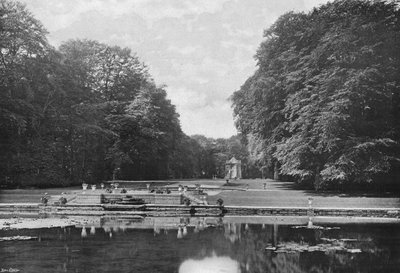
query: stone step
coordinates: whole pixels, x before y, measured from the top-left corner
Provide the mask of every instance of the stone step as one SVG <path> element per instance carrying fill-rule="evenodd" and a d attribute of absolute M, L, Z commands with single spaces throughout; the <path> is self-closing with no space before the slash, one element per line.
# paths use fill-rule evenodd
<path fill-rule="evenodd" d="M 207 204 L 207 201 L 204 200 L 204 201 L 198 198 L 187 192 L 185 192 L 184 191 L 183 196 L 186 198 L 190 200 L 196 204 L 202 205 L 203 204 Z"/>

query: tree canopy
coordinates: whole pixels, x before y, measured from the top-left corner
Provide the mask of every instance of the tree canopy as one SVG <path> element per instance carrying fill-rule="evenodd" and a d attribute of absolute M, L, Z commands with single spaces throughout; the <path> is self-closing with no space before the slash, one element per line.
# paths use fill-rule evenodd
<path fill-rule="evenodd" d="M 124 179 L 128 180 L 211 177 L 215 175 L 223 178 L 225 161 L 235 154 L 246 157 L 246 150 L 237 137 L 215 140 L 200 136 L 189 137 L 182 132 L 178 115 L 163 86 L 157 86 L 140 58 L 129 49 L 105 44 L 97 41 L 73 39 L 62 43 L 57 50 L 47 42 L 47 32 L 22 3 L 7 0 L 0 0 L 0 181 L 2 186 L 12 187 L 27 186 L 61 186 L 85 183 L 94 183 L 111 179 Z"/>
<path fill-rule="evenodd" d="M 42 186 L 78 184 L 84 181 L 91 183 L 113 178 L 139 179 L 168 178 L 171 172 L 169 162 L 175 155 L 179 142 L 186 141 L 179 124 L 179 117 L 174 107 L 168 99 L 164 88 L 156 86 L 145 66 L 131 50 L 90 40 L 71 40 L 64 43 L 57 50 L 48 44 L 46 37 L 47 33 L 39 21 L 35 19 L 22 3 L 6 0 L 0 0 L 0 133 L 1 141 L 0 168 L 2 184 L 10 187 L 36 185 Z"/>
<path fill-rule="evenodd" d="M 371 184 L 383 185 L 396 181 L 399 175 L 400 152 L 399 148 L 400 126 L 400 24 L 399 6 L 393 1 L 342 0 L 326 4 L 307 13 L 287 13 L 280 17 L 264 34 L 265 39 L 261 44 L 255 56 L 258 64 L 257 70 L 232 97 L 237 128 L 248 137 L 252 158 L 265 168 L 278 167 L 281 175 L 289 176 L 300 182 L 313 183 L 314 189 L 335 188 L 358 184 L 366 185 Z"/>

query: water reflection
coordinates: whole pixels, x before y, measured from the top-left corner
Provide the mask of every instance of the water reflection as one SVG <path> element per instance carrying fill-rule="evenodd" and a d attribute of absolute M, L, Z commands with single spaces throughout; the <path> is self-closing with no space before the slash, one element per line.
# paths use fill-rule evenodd
<path fill-rule="evenodd" d="M 90 234 L 93 235 L 95 235 L 96 231 L 96 230 L 94 226 L 92 226 L 90 230 Z"/>
<path fill-rule="evenodd" d="M 84 227 L 82 227 L 81 236 L 83 238 L 87 237 L 87 235 L 86 228 Z"/>
<path fill-rule="evenodd" d="M 179 268 L 179 273 L 227 273 L 225 272 L 234 273 L 239 273 L 241 272 L 239 263 L 229 257 L 223 256 L 221 257 L 214 256 L 210 257 L 206 257 L 202 259 L 198 260 L 193 259 L 189 259 L 183 262 Z"/>
<path fill-rule="evenodd" d="M 224 234 L 225 238 L 229 239 L 232 244 L 241 238 L 241 225 L 240 225 L 233 223 L 226 223 L 224 226 Z"/>
<path fill-rule="evenodd" d="M 0 267 L 7 268 L 18 266 L 21 272 L 192 272 L 299 272 L 397 272 L 400 265 L 400 232 L 399 225 L 365 225 L 353 224 L 328 226 L 311 218 L 291 219 L 270 218 L 265 220 L 260 218 L 237 218 L 233 217 L 215 218 L 200 217 L 196 218 L 185 217 L 147 218 L 86 218 L 74 227 L 16 231 L 0 231 L 0 237 L 15 235 L 26 235 L 38 237 L 40 241 L 22 241 L 17 244 L 10 242 L 0 242 Z"/>
<path fill-rule="evenodd" d="M 179 239 L 183 238 L 182 229 L 183 228 L 179 227 L 178 230 L 177 238 Z"/>

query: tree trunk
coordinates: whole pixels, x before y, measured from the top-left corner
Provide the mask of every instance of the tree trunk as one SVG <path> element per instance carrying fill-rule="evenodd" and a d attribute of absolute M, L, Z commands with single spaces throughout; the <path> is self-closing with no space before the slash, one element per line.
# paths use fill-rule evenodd
<path fill-rule="evenodd" d="M 321 179 L 320 172 L 320 168 L 321 167 L 317 166 L 314 180 L 314 189 L 317 191 L 319 191 L 321 186 Z"/>
<path fill-rule="evenodd" d="M 279 176 L 279 169 L 278 162 L 275 162 L 274 167 L 274 180 L 278 180 L 280 179 Z"/>

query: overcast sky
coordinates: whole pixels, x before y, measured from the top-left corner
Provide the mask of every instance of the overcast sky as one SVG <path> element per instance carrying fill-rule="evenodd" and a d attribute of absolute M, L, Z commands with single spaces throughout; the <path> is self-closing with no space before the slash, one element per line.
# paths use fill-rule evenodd
<path fill-rule="evenodd" d="M 187 135 L 202 134 L 211 137 L 229 137 L 237 133 L 234 125 L 230 97 L 255 70 L 254 54 L 262 40 L 263 30 L 270 26 L 279 16 L 288 11 L 307 11 L 327 1 L 323 0 L 23 0 L 28 8 L 50 33 L 48 37 L 51 44 L 58 47 L 62 42 L 69 39 L 84 38 L 92 39 L 112 45 L 131 48 L 149 68 L 151 74 L 158 85 L 167 84 L 168 97 L 177 108 L 183 130 Z"/>

